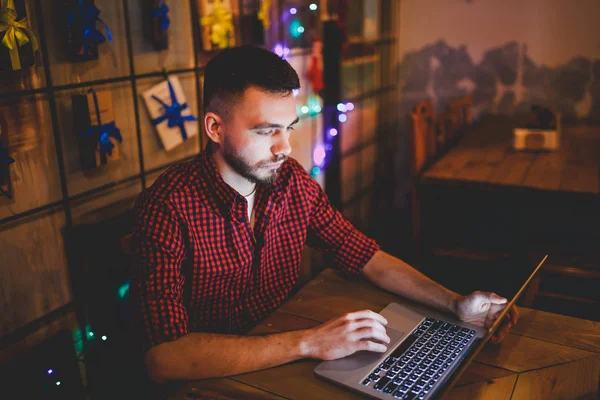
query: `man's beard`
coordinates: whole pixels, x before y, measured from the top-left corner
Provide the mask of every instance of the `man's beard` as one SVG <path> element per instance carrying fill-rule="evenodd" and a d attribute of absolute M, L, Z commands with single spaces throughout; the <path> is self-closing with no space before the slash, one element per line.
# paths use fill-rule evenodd
<path fill-rule="evenodd" d="M 272 170 L 268 171 L 269 174 L 265 177 L 258 176 L 258 172 L 261 167 L 281 162 L 286 160 L 288 156 L 282 156 L 273 160 L 263 161 L 258 164 L 258 166 L 252 166 L 235 151 L 228 141 L 225 136 L 223 144 L 223 156 L 226 162 L 239 174 L 251 182 L 259 184 L 270 184 L 274 183 L 278 176 L 278 170 Z"/>

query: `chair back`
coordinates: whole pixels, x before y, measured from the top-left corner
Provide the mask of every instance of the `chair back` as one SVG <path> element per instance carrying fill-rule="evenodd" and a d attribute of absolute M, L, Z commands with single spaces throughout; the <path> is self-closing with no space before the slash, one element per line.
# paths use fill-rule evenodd
<path fill-rule="evenodd" d="M 431 100 L 425 100 L 418 103 L 411 112 L 407 116 L 408 123 L 409 141 L 411 149 L 411 176 L 415 177 L 430 163 L 433 161 L 437 153 L 436 122 L 434 106 Z"/>
<path fill-rule="evenodd" d="M 472 113 L 471 109 L 472 103 L 472 96 L 464 96 L 459 98 L 458 98 L 451 101 L 448 107 L 448 111 L 446 115 L 445 126 L 446 143 L 450 146 L 453 143 L 460 139 L 471 122 L 472 120 Z"/>

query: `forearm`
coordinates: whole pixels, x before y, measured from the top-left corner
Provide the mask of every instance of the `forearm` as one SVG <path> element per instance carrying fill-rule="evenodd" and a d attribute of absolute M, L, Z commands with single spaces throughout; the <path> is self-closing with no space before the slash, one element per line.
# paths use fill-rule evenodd
<path fill-rule="evenodd" d="M 242 336 L 201 333 L 191 333 L 172 342 L 165 342 L 149 350 L 146 354 L 146 364 L 150 377 L 154 380 L 161 383 L 176 380 L 189 380 L 233 375 L 272 367 L 303 358 L 304 354 L 303 343 L 303 330 L 284 333 L 258 336 Z"/>
<path fill-rule="evenodd" d="M 378 251 L 365 266 L 363 270 L 364 275 L 372 282 L 376 285 L 384 289 L 420 303 L 422 303 L 441 310 L 456 313 L 456 301 L 462 297 L 458 294 L 447 289 L 421 273 L 405 262 L 382 251 Z"/>

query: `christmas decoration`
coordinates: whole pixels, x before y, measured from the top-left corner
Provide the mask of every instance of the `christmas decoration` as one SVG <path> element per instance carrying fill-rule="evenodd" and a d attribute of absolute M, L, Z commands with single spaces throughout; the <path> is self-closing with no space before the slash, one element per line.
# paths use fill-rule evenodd
<path fill-rule="evenodd" d="M 0 0 L 0 71 L 11 70 L 17 70 L 34 65 L 35 61 L 34 54 L 39 48 L 37 39 L 29 27 L 25 13 L 25 5 L 23 1 L 17 1 L 16 6 L 14 0 Z"/>
<path fill-rule="evenodd" d="M 177 77 L 165 79 L 166 80 L 144 92 L 143 96 L 146 106 L 151 117 L 163 146 L 168 151 L 180 144 L 189 138 L 198 134 L 198 124 L 193 122 L 198 120 L 191 114 L 181 85 Z"/>

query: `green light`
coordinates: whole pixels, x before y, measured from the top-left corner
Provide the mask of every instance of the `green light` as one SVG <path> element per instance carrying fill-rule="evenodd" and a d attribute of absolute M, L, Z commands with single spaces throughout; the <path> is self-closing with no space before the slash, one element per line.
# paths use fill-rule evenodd
<path fill-rule="evenodd" d="M 93 337 L 94 335 L 94 333 L 93 332 L 89 332 L 88 336 Z"/>
<path fill-rule="evenodd" d="M 56 386 L 60 386 L 61 384 L 60 380 L 59 382 L 58 380 L 56 383 Z"/>
<path fill-rule="evenodd" d="M 308 113 L 309 109 L 307 106 L 302 106 L 301 109 L 302 113 L 304 114 Z"/>
<path fill-rule="evenodd" d="M 317 4 L 313 3 L 309 5 L 309 9 L 312 11 L 318 10 L 316 9 L 318 8 Z"/>
<path fill-rule="evenodd" d="M 127 297 L 129 290 L 130 285 L 129 281 L 127 281 L 118 288 L 118 295 L 120 299 L 125 299 L 125 297 Z"/>
<path fill-rule="evenodd" d="M 313 105 L 313 111 L 317 113 L 321 112 L 321 107 L 319 105 L 315 105 L 314 107 Z"/>
<path fill-rule="evenodd" d="M 303 27 L 298 19 L 295 19 L 291 21 L 289 29 L 290 29 L 290 33 L 293 38 L 297 38 L 301 36 L 305 29 Z"/>
<path fill-rule="evenodd" d="M 312 174 L 316 176 L 317 175 L 321 172 L 320 168 L 318 167 L 313 167 L 311 171 Z"/>

